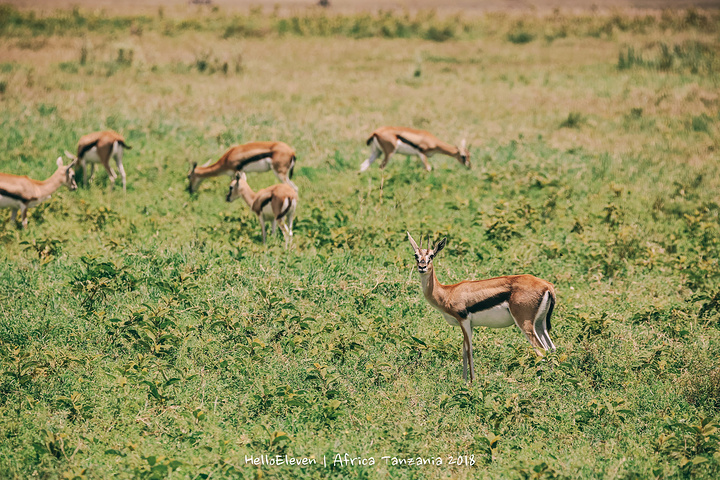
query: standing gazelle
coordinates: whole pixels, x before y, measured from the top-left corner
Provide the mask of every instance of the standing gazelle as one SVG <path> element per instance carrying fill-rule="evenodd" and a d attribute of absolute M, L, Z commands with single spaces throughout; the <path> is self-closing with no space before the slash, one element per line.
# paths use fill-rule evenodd
<path fill-rule="evenodd" d="M 463 377 L 467 380 L 468 363 L 470 370 L 470 383 L 475 379 L 472 340 L 472 328 L 476 326 L 484 326 L 492 328 L 505 328 L 514 324 L 519 327 L 539 355 L 541 350 L 555 350 L 555 346 L 549 336 L 551 327 L 550 320 L 556 299 L 553 284 L 530 275 L 513 275 L 475 281 L 465 281 L 452 285 L 444 285 L 438 282 L 431 260 L 445 247 L 446 237 L 439 241 L 431 249 L 429 237 L 427 249 L 420 249 L 408 231 L 408 238 L 413 248 L 424 295 L 429 304 L 440 311 L 448 323 L 453 326 L 460 326 L 463 334 Z"/>
<path fill-rule="evenodd" d="M 455 158 L 467 168 L 471 168 L 470 155 L 464 139 L 459 147 L 455 146 L 442 141 L 427 131 L 404 127 L 383 126 L 375 130 L 365 144 L 372 146 L 371 156 L 360 165 L 360 172 L 367 170 L 380 154 L 384 153 L 384 159 L 380 166 L 381 170 L 385 168 L 391 156 L 395 153 L 411 156 L 419 156 L 423 163 L 426 170 L 430 172 L 432 168 L 427 158 L 437 153 L 447 155 Z"/>
<path fill-rule="evenodd" d="M 110 164 L 110 160 L 114 159 L 120 174 L 123 186 L 123 191 L 126 191 L 126 174 L 122 163 L 123 153 L 123 149 L 132 149 L 125 142 L 124 137 L 112 130 L 103 131 L 90 133 L 81 137 L 78 143 L 77 150 L 77 156 L 72 155 L 69 151 L 64 151 L 69 158 L 79 160 L 79 164 L 83 172 L 83 186 L 87 187 L 94 176 L 96 163 L 101 163 L 108 173 L 111 187 L 114 188 L 114 184 L 117 176 Z M 90 174 L 88 175 L 86 166 L 90 161 Z"/>
<path fill-rule="evenodd" d="M 27 209 L 32 207 L 49 198 L 60 186 L 65 185 L 72 191 L 77 188 L 73 169 L 74 161 L 67 166 L 63 166 L 62 156 L 56 160 L 57 169 L 53 175 L 44 181 L 40 181 L 24 176 L 0 173 L 0 207 L 10 208 L 12 221 L 16 220 L 17 210 L 21 211 L 23 229 L 27 226 Z"/>
<path fill-rule="evenodd" d="M 231 202 L 241 196 L 257 216 L 261 227 L 263 244 L 266 244 L 266 235 L 265 220 L 272 220 L 272 233 L 275 234 L 278 222 L 284 235 L 287 248 L 292 237 L 292 228 L 295 211 L 298 201 L 297 192 L 287 184 L 283 183 L 273 185 L 255 192 L 248 186 L 246 174 L 242 172 L 237 172 L 226 197 L 227 202 Z"/>
<path fill-rule="evenodd" d="M 225 174 L 233 176 L 237 172 L 263 172 L 271 170 L 280 181 L 289 184 L 295 191 L 299 190 L 291 180 L 293 173 L 296 157 L 295 150 L 284 142 L 263 141 L 261 142 L 251 142 L 246 144 L 230 147 L 219 160 L 212 164 L 209 162 L 201 167 L 194 163 L 188 175 L 189 184 L 188 189 L 190 193 L 195 192 L 204 178 L 218 176 Z"/>

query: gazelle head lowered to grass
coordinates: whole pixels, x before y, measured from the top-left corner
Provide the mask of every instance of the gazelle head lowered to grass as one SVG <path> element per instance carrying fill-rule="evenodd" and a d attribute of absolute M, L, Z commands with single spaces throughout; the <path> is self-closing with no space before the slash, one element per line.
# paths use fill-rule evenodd
<path fill-rule="evenodd" d="M 64 168 L 64 180 L 63 184 L 72 192 L 78 188 L 75 177 L 75 173 L 73 168 L 78 160 L 74 159 L 69 165 L 65 166 L 64 167 L 62 157 L 57 157 L 56 164 L 60 170 Z"/>
<path fill-rule="evenodd" d="M 458 155 L 457 160 L 470 170 L 472 168 L 470 160 L 470 153 L 465 139 L 463 139 L 458 149 Z"/>
<path fill-rule="evenodd" d="M 197 162 L 193 162 L 192 166 L 187 176 L 188 180 L 188 192 L 191 194 L 196 192 L 205 176 L 197 174 L 196 170 L 198 166 Z M 202 169 L 208 166 L 212 163 L 212 159 L 203 164 L 200 168 Z"/>
<path fill-rule="evenodd" d="M 428 236 L 428 249 L 423 249 L 419 247 L 412 237 L 408 231 L 408 238 L 414 251 L 419 274 L 426 274 L 432 270 L 432 259 L 443 249 L 446 244 L 446 236 L 439 241 L 431 248 L 430 239 Z"/>

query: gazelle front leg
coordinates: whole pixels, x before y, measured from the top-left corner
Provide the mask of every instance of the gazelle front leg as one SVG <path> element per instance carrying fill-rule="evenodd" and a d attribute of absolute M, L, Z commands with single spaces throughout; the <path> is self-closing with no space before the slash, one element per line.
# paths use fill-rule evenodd
<path fill-rule="evenodd" d="M 263 216 L 261 212 L 258 216 L 259 222 L 261 227 L 263 244 L 266 245 L 266 234 L 265 221 Z"/>
<path fill-rule="evenodd" d="M 84 157 L 81 160 L 81 165 L 83 172 L 83 188 L 87 188 L 94 173 L 94 163 L 91 162 L 91 170 L 92 170 L 90 174 L 88 174 L 87 163 L 87 162 Z"/>
<path fill-rule="evenodd" d="M 467 373 L 468 365 L 470 372 L 470 384 L 474 381 L 475 376 L 473 356 L 472 337 L 472 326 L 469 319 L 466 319 L 459 322 L 463 335 L 463 352 L 464 378 L 467 382 L 468 377 Z"/>
<path fill-rule="evenodd" d="M 27 227 L 28 221 L 27 217 L 28 205 L 26 204 L 22 204 L 20 208 L 21 212 L 22 224 L 21 222 L 22 226 L 23 229 Z"/>
<path fill-rule="evenodd" d="M 430 165 L 426 156 L 422 152 L 418 152 L 421 160 L 423 163 L 425 168 L 428 172 L 432 170 L 432 166 Z"/>

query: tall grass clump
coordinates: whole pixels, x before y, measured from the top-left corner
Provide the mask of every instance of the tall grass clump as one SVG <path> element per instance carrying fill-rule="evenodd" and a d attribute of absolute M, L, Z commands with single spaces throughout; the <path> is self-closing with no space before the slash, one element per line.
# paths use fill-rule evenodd
<path fill-rule="evenodd" d="M 698 41 L 686 41 L 679 44 L 669 45 L 662 42 L 643 48 L 642 51 L 636 51 L 635 47 L 629 46 L 619 52 L 617 67 L 620 71 L 636 67 L 664 71 L 681 73 L 686 72 L 708 76 L 716 75 L 720 70 L 720 55 L 718 55 L 716 45 Z"/>

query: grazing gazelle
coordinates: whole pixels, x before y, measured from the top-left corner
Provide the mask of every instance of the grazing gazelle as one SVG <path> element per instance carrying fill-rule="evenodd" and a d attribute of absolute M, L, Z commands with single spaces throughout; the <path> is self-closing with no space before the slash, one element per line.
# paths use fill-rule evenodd
<path fill-rule="evenodd" d="M 123 187 L 123 191 L 126 191 L 126 174 L 122 163 L 123 149 L 132 149 L 125 142 L 124 137 L 112 130 L 103 131 L 90 133 L 81 137 L 78 143 L 76 156 L 65 150 L 66 155 L 70 158 L 79 160 L 79 164 L 83 172 L 83 186 L 87 187 L 95 173 L 95 163 L 101 163 L 108 172 L 111 188 L 114 188 L 114 184 L 117 176 L 110 164 L 111 158 L 114 158 L 122 180 Z M 90 162 L 90 175 L 87 174 L 87 163 Z"/>
<path fill-rule="evenodd" d="M 298 200 L 298 194 L 293 188 L 284 183 L 276 184 L 260 190 L 256 193 L 248 186 L 245 172 L 237 172 L 226 197 L 227 202 L 231 202 L 241 196 L 257 216 L 261 227 L 263 244 L 266 244 L 266 235 L 265 220 L 272 220 L 272 233 L 275 234 L 278 222 L 284 236 L 287 249 L 292 236 L 293 219 Z"/>
<path fill-rule="evenodd" d="M 360 172 L 366 171 L 382 152 L 385 158 L 380 166 L 381 170 L 385 168 L 392 154 L 397 153 L 409 156 L 412 155 L 420 157 L 427 171 L 432 169 L 427 158 L 437 153 L 447 155 L 455 158 L 467 168 L 471 168 L 470 154 L 463 139 L 460 148 L 442 141 L 427 131 L 404 127 L 383 126 L 375 130 L 367 141 L 367 145 L 372 145 L 371 156 L 360 165 Z"/>
<path fill-rule="evenodd" d="M 229 148 L 219 160 L 212 164 L 209 162 L 202 166 L 198 166 L 194 163 L 188 175 L 189 184 L 188 189 L 190 193 L 194 193 L 204 178 L 226 174 L 232 176 L 237 172 L 264 172 L 271 169 L 280 181 L 288 184 L 297 191 L 297 187 L 291 180 L 293 173 L 296 157 L 294 149 L 283 142 L 262 141 L 233 146 Z"/>
<path fill-rule="evenodd" d="M 460 326 L 463 334 L 463 376 L 467 380 L 468 363 L 470 368 L 470 383 L 475 379 L 472 340 L 472 327 L 477 326 L 484 326 L 492 328 L 504 328 L 515 324 L 520 328 L 539 355 L 541 350 L 554 350 L 555 346 L 548 335 L 551 327 L 550 320 L 556 299 L 553 284 L 530 275 L 514 275 L 474 281 L 465 281 L 452 285 L 444 285 L 438 282 L 431 260 L 445 247 L 446 238 L 442 239 L 431 248 L 429 237 L 427 249 L 420 249 L 408 231 L 408 238 L 413 248 L 424 295 L 429 304 L 440 311 L 447 322 L 453 326 Z"/>
<path fill-rule="evenodd" d="M 22 220 L 22 228 L 27 227 L 27 211 L 29 207 L 33 207 L 50 197 L 61 185 L 65 185 L 71 190 L 75 190 L 77 186 L 73 169 L 75 161 L 64 167 L 62 157 L 58 157 L 56 163 L 58 168 L 54 174 L 46 180 L 40 181 L 24 176 L 0 173 L 0 207 L 10 208 L 12 221 L 16 220 L 17 211 L 21 210 Z"/>

